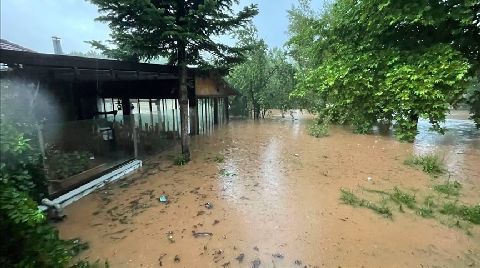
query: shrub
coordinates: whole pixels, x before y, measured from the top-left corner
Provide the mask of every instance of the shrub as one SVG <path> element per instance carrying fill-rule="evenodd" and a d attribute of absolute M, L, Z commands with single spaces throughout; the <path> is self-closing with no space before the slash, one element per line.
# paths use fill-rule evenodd
<path fill-rule="evenodd" d="M 320 138 L 323 137 L 328 136 L 328 128 L 329 130 L 328 124 L 324 123 L 316 123 L 312 125 L 311 125 L 308 130 L 309 134 L 310 135 L 316 138 Z"/>
<path fill-rule="evenodd" d="M 67 264 L 71 258 L 71 254 L 68 249 L 67 242 L 59 239 L 57 231 L 46 223 L 46 217 L 38 208 L 34 199 L 40 198 L 42 196 L 32 179 L 32 174 L 39 175 L 43 174 L 39 160 L 38 153 L 30 146 L 29 141 L 13 127 L 2 123 L 0 127 L 0 145 L 1 149 L 0 176 L 0 226 L 2 233 L 0 240 L 0 267 L 61 267 Z"/>

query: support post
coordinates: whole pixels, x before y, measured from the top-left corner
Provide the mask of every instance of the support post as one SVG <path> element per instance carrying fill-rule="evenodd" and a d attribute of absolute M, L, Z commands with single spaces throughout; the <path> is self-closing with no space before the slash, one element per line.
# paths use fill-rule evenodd
<path fill-rule="evenodd" d="M 224 107 L 225 119 L 228 124 L 229 121 L 229 104 L 228 97 L 225 97 L 224 100 Z"/>
<path fill-rule="evenodd" d="M 43 160 L 44 159 L 46 159 L 46 155 L 44 141 L 43 133 L 42 128 L 43 130 L 43 125 L 37 124 L 36 124 L 38 139 L 40 152 L 41 152 Z"/>
<path fill-rule="evenodd" d="M 132 136 L 133 134 L 134 151 L 134 156 L 137 160 L 138 156 L 138 138 L 137 131 L 135 123 L 135 119 L 134 119 L 132 120 L 131 121 L 131 126 L 133 127 L 133 131 Z"/>
<path fill-rule="evenodd" d="M 214 116 L 213 121 L 214 125 L 217 125 L 218 123 L 218 111 L 219 113 L 218 104 L 218 98 L 214 98 L 213 100 L 214 104 L 213 111 L 213 118 Z"/>
<path fill-rule="evenodd" d="M 198 117 L 199 117 L 198 112 L 198 100 L 195 99 L 189 103 L 190 109 L 190 135 L 197 135 L 199 134 L 199 130 Z"/>
<path fill-rule="evenodd" d="M 153 113 L 152 103 L 152 99 L 149 99 L 149 107 L 151 123 L 151 127 L 154 128 L 154 124 Z"/>

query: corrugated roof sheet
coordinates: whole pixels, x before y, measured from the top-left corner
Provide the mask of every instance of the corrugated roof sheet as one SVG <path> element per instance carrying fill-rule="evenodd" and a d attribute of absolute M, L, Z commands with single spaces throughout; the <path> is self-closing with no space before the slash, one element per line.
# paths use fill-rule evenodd
<path fill-rule="evenodd" d="M 1 49 L 18 51 L 33 52 L 37 52 L 30 49 L 26 48 L 14 43 L 8 41 L 4 39 L 0 39 L 0 47 Z"/>

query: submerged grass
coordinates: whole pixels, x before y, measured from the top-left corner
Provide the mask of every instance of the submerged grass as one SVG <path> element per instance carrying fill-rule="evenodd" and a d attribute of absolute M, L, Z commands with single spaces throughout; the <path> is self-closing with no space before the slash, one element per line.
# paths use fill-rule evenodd
<path fill-rule="evenodd" d="M 416 206 L 416 200 L 415 195 L 405 192 L 396 187 L 394 187 L 394 191 L 390 195 L 391 200 L 392 200 L 398 204 L 407 206 L 410 209 L 414 209 Z"/>
<path fill-rule="evenodd" d="M 434 190 L 440 193 L 446 194 L 448 196 L 459 196 L 462 186 L 459 182 L 455 181 L 452 181 L 454 182 L 447 181 L 446 183 L 434 186 Z"/>
<path fill-rule="evenodd" d="M 342 189 L 341 190 L 341 195 L 340 199 L 346 204 L 352 205 L 353 206 L 364 207 L 370 209 L 379 214 L 387 218 L 391 218 L 393 215 L 389 207 L 386 206 L 386 201 L 384 200 L 378 204 L 375 203 L 358 197 L 352 192 L 348 190 Z"/>
<path fill-rule="evenodd" d="M 474 224 L 480 224 L 480 204 L 476 205 L 468 206 L 469 205 L 458 204 L 458 202 L 448 202 L 444 204 L 443 205 L 439 211 L 441 214 L 455 216 L 463 220 L 470 222 Z"/>
<path fill-rule="evenodd" d="M 480 204 L 476 205 L 467 205 L 461 204 L 457 201 L 437 204 L 443 197 L 431 195 L 426 196 L 422 203 L 418 204 L 415 195 L 404 191 L 395 186 L 392 191 L 385 191 L 373 189 L 362 188 L 363 191 L 376 194 L 382 196 L 382 202 L 374 202 L 358 197 L 351 190 L 341 189 L 340 199 L 346 204 L 356 207 L 364 207 L 370 209 L 379 214 L 387 218 L 393 218 L 392 210 L 387 206 L 389 202 L 399 205 L 400 212 L 405 212 L 404 208 L 408 208 L 413 212 L 418 215 L 425 218 L 435 218 L 442 223 L 451 222 L 450 226 L 455 226 L 462 229 L 466 229 L 468 234 L 468 224 L 480 224 Z M 458 196 L 461 186 L 458 182 L 448 182 L 445 184 L 434 186 L 435 192 Z"/>
<path fill-rule="evenodd" d="M 419 167 L 425 172 L 432 175 L 437 175 L 441 174 L 445 172 L 445 167 L 444 169 L 443 163 L 441 159 L 438 155 L 434 154 L 427 154 L 429 155 L 417 156 L 419 155 L 414 155 L 410 157 L 404 161 L 404 164 L 411 166 Z"/>

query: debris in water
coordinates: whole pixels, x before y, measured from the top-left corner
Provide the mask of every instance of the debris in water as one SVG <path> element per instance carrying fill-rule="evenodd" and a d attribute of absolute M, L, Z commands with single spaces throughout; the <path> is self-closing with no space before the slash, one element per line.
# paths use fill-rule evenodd
<path fill-rule="evenodd" d="M 284 255 L 280 253 L 275 253 L 277 254 L 273 254 L 271 255 L 275 258 L 282 259 L 284 258 Z"/>
<path fill-rule="evenodd" d="M 223 250 L 219 249 L 220 250 L 216 250 L 213 255 L 214 257 L 214 262 L 217 263 L 221 260 L 225 258 L 222 254 L 223 254 Z"/>
<path fill-rule="evenodd" d="M 240 255 L 235 258 L 239 263 L 243 262 L 245 255 L 246 254 L 242 253 Z"/>
<path fill-rule="evenodd" d="M 252 268 L 256 268 L 260 267 L 261 262 L 260 259 L 256 258 L 258 259 L 255 259 L 252 263 Z"/>
<path fill-rule="evenodd" d="M 177 254 L 174 258 L 174 262 L 177 263 L 181 262 L 180 261 L 180 256 L 178 255 Z"/>
<path fill-rule="evenodd" d="M 168 254 L 162 253 L 164 254 L 161 254 L 158 260 L 159 262 L 159 266 L 163 266 L 163 262 L 162 261 L 163 257 L 164 257 Z"/>
<path fill-rule="evenodd" d="M 221 222 L 218 220 L 214 220 L 213 225 L 215 225 Z"/>
<path fill-rule="evenodd" d="M 175 239 L 174 238 L 172 230 L 171 232 L 170 230 L 167 234 L 167 239 L 168 239 L 170 243 L 175 243 Z"/>
<path fill-rule="evenodd" d="M 167 204 L 168 202 L 168 196 L 166 195 L 162 195 L 159 197 L 159 201 L 162 203 Z"/>
<path fill-rule="evenodd" d="M 213 233 L 207 232 L 200 232 L 192 231 L 193 236 L 196 238 L 200 237 L 213 236 Z"/>
<path fill-rule="evenodd" d="M 256 251 L 259 251 L 259 249 L 256 245 L 253 249 Z"/>
<path fill-rule="evenodd" d="M 210 209 L 214 208 L 213 207 L 213 204 L 212 204 L 208 202 L 204 204 L 205 208 Z"/>

